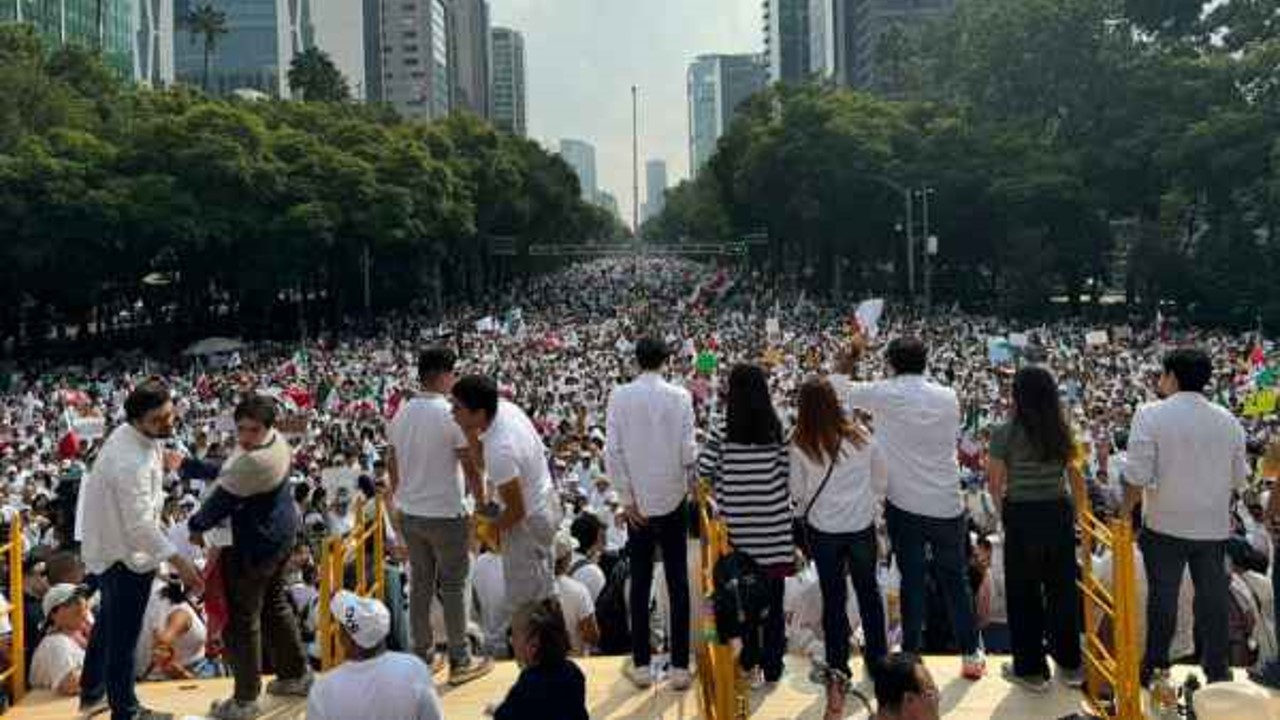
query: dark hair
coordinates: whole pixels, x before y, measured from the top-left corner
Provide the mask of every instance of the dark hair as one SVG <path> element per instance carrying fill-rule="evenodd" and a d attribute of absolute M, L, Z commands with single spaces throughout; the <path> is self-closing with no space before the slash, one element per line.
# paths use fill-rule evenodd
<path fill-rule="evenodd" d="M 1052 374 L 1042 366 L 1030 365 L 1022 368 L 1015 375 L 1012 388 L 1013 402 L 1013 424 L 1024 431 L 1039 461 L 1067 463 L 1075 457 L 1075 441 L 1063 415 L 1058 387 Z"/>
<path fill-rule="evenodd" d="M 498 406 L 499 394 L 497 384 L 488 377 L 476 375 L 468 375 L 458 380 L 453 387 L 451 392 L 453 397 L 465 408 L 469 410 L 483 410 L 490 421 L 496 414 Z"/>
<path fill-rule="evenodd" d="M 158 379 L 151 379 L 139 384 L 129 394 L 124 403 L 124 407 L 127 421 L 132 422 L 140 421 L 147 413 L 162 407 L 171 400 L 171 394 L 168 386 Z"/>
<path fill-rule="evenodd" d="M 667 359 L 670 353 L 668 346 L 663 340 L 649 336 L 639 338 L 636 344 L 635 351 L 637 362 L 642 370 L 649 371 L 659 369 Z"/>
<path fill-rule="evenodd" d="M 920 338 L 908 336 L 896 338 L 890 342 L 886 353 L 888 364 L 896 374 L 923 374 L 926 368 L 928 351 L 924 343 Z"/>
<path fill-rule="evenodd" d="M 561 664 L 566 661 L 571 645 L 569 634 L 559 602 L 554 598 L 548 598 L 543 600 L 529 603 L 517 609 L 513 615 L 512 628 L 520 627 L 529 639 L 536 641 L 538 650 L 531 662 L 532 667 L 547 667 Z"/>
<path fill-rule="evenodd" d="M 59 550 L 48 557 L 45 563 L 46 567 L 46 576 L 51 586 L 58 584 L 77 584 L 83 581 L 84 573 L 82 561 L 76 552 L 68 550 Z"/>
<path fill-rule="evenodd" d="M 793 444 L 812 460 L 822 463 L 834 460 L 839 452 L 843 441 L 847 439 L 856 447 L 861 448 L 867 443 L 867 433 L 863 427 L 846 416 L 830 383 L 822 377 L 815 376 L 806 379 L 799 388 L 797 420 L 792 439 Z"/>
<path fill-rule="evenodd" d="M 767 445 L 782 443 L 782 428 L 772 402 L 765 373 L 759 366 L 750 364 L 736 364 L 729 374 L 724 441 L 747 445 Z"/>
<path fill-rule="evenodd" d="M 581 552 L 585 554 L 588 550 L 596 545 L 604 528 L 603 523 L 591 512 L 582 512 L 574 519 L 570 527 L 570 533 L 577 542 Z"/>
<path fill-rule="evenodd" d="M 309 499 L 311 492 L 311 487 L 305 482 L 296 484 L 293 490 L 294 501 L 300 504 L 305 504 Z"/>
<path fill-rule="evenodd" d="M 1201 349 L 1188 347 L 1174 349 L 1165 355 L 1163 359 L 1163 368 L 1165 372 L 1173 374 L 1177 380 L 1180 391 L 1189 392 L 1202 392 L 1209 382 L 1213 373 L 1212 362 L 1208 354 Z"/>
<path fill-rule="evenodd" d="M 244 397 L 234 409 L 233 418 L 236 422 L 246 419 L 258 422 L 268 429 L 273 427 L 276 421 L 277 413 L 276 401 L 269 396 L 258 394 L 252 394 Z"/>
<path fill-rule="evenodd" d="M 457 359 L 456 353 L 450 348 L 443 346 L 433 346 L 425 349 L 419 354 L 418 363 L 418 371 L 419 379 L 425 381 L 442 374 L 453 372 Z"/>
<path fill-rule="evenodd" d="M 186 590 L 181 581 L 176 578 L 169 578 L 158 592 L 159 597 L 165 599 L 174 604 L 181 604 L 187 602 Z"/>
<path fill-rule="evenodd" d="M 875 695 L 880 711 L 888 711 L 896 714 L 901 710 L 906 694 L 910 693 L 921 694 L 923 690 L 915 668 L 923 666 L 921 659 L 913 653 L 901 652 L 889 655 L 880 662 L 874 674 Z"/>

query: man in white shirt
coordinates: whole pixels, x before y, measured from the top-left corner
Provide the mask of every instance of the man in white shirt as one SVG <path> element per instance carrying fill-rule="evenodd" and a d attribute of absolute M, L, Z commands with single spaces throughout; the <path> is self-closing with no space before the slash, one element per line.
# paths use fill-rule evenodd
<path fill-rule="evenodd" d="M 330 605 L 331 615 L 340 629 L 339 639 L 346 661 L 320 678 L 311 689 L 307 705 L 306 720 L 442 720 L 443 716 L 430 668 L 414 654 L 387 651 L 386 640 L 390 627 L 390 613 L 377 599 L 359 597 L 347 590 L 337 592 Z"/>
<path fill-rule="evenodd" d="M 670 352 L 663 340 L 647 337 L 636 341 L 635 354 L 641 373 L 638 378 L 613 390 L 607 406 L 605 455 L 607 471 L 619 490 L 629 527 L 628 551 L 631 576 L 629 600 L 633 663 L 625 669 L 632 682 L 643 690 L 652 684 L 650 641 L 648 605 L 653 579 L 655 549 L 660 546 L 670 602 L 671 685 L 680 691 L 689 687 L 690 596 L 687 566 L 689 478 L 697 457 L 695 417 L 690 393 L 664 380 L 662 373 Z"/>
<path fill-rule="evenodd" d="M 456 686 L 483 676 L 492 670 L 491 658 L 472 657 L 466 635 L 468 586 L 472 563 L 469 551 L 471 520 L 463 478 L 464 468 L 471 495 L 483 502 L 484 496 L 479 470 L 467 438 L 453 418 L 447 394 L 454 384 L 455 353 L 446 347 L 431 347 L 420 353 L 418 369 L 422 392 L 402 404 L 386 431 L 391 447 L 388 466 L 395 513 L 410 563 L 410 618 L 414 651 L 430 666 L 435 667 L 435 640 L 430 615 L 431 600 L 440 592 L 448 638 L 449 683 Z"/>
<path fill-rule="evenodd" d="M 170 716 L 141 708 L 134 690 L 136 672 L 134 654 L 155 575 L 160 564 L 167 561 L 179 574 L 185 586 L 197 594 L 203 588 L 203 578 L 192 562 L 180 553 L 166 537 L 160 520 L 164 472 L 176 468 L 182 459 L 174 453 L 164 453 L 160 441 L 172 436 L 175 414 L 168 387 L 157 381 L 146 381 L 134 389 L 124 401 L 126 423 L 111 431 L 79 492 L 76 529 L 87 571 L 93 575 L 102 600 L 87 651 L 80 691 L 81 708 L 85 713 L 99 710 L 107 699 L 114 720 L 165 718 Z"/>
<path fill-rule="evenodd" d="M 1165 355 L 1158 389 L 1163 400 L 1141 406 L 1134 415 L 1128 441 L 1124 518 L 1141 502 L 1143 509 L 1143 529 L 1139 540 L 1149 584 L 1146 643 L 1142 677 L 1145 683 L 1155 671 L 1167 672 L 1170 663 L 1169 648 L 1177 621 L 1178 588 L 1183 574 L 1189 568 L 1195 592 L 1195 635 L 1200 639 L 1202 664 L 1208 683 L 1231 680 L 1228 662 L 1228 630 L 1229 584 L 1225 566 L 1225 545 L 1230 533 L 1230 505 L 1234 489 L 1242 488 L 1249 476 L 1244 429 L 1229 411 L 1211 402 L 1203 393 L 1213 374 L 1210 356 L 1200 349 L 1180 348 Z"/>
<path fill-rule="evenodd" d="M 934 570 L 951 618 L 954 633 L 962 653 L 962 676 L 973 681 L 985 675 L 985 660 L 980 643 L 972 595 L 967 579 L 967 530 L 956 456 L 961 417 L 956 391 L 925 378 L 928 350 L 920 338 L 898 337 L 889 344 L 886 357 L 892 378 L 869 382 L 854 382 L 849 379 L 868 342 L 858 334 L 830 381 L 850 414 L 858 410 L 870 413 L 877 441 L 889 465 L 885 518 L 902 577 L 903 651 L 922 651 L 925 614 L 926 547 L 931 551 Z"/>
<path fill-rule="evenodd" d="M 552 543 L 561 518 L 561 508 L 553 487 L 544 445 L 533 423 L 520 407 L 499 398 L 497 384 L 485 376 L 467 376 L 457 381 L 451 391 L 454 404 L 453 417 L 475 445 L 483 444 L 483 465 L 496 501 L 484 514 L 484 522 L 501 535 L 503 570 L 509 608 L 515 613 L 522 605 L 546 599 L 554 594 Z"/>

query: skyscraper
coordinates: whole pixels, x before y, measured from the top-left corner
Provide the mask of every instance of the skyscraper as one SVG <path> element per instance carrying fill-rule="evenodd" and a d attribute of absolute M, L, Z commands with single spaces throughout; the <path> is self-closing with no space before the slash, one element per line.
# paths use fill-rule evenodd
<path fill-rule="evenodd" d="M 135 0 L 134 28 L 133 77 L 136 81 L 154 87 L 167 87 L 175 81 L 175 61 L 174 57 L 176 22 L 174 0 Z"/>
<path fill-rule="evenodd" d="M 667 188 L 667 170 L 665 161 L 658 159 L 651 159 L 646 164 L 646 198 L 644 218 L 646 219 L 660 214 L 665 206 L 665 192 Z"/>
<path fill-rule="evenodd" d="M 465 110 L 486 119 L 491 113 L 489 96 L 491 43 L 490 9 L 488 0 L 451 0 L 449 13 L 450 21 L 450 42 L 449 63 L 451 71 L 451 104 L 454 111 Z"/>
<path fill-rule="evenodd" d="M 833 80 L 839 84 L 848 87 L 852 87 L 852 79 L 856 73 L 856 38 L 852 30 L 852 22 L 858 5 L 865 0 L 809 0 L 809 44 L 810 70 L 813 75 Z"/>
<path fill-rule="evenodd" d="M 295 54 L 314 45 L 314 28 L 311 17 L 311 0 L 219 0 L 214 6 L 226 15 L 228 33 L 219 38 L 211 57 L 207 92 L 222 96 L 241 89 L 253 89 L 274 97 L 290 98 L 287 74 Z M 204 68 L 204 47 L 202 38 L 183 28 L 175 37 L 175 67 L 178 81 L 197 87 L 202 87 Z M 186 18 L 199 4 L 199 0 L 175 0 L 175 19 Z"/>
<path fill-rule="evenodd" d="M 384 83 L 385 65 L 383 55 L 383 23 L 382 0 L 363 0 L 364 64 L 365 87 L 361 88 L 363 100 L 376 103 L 385 102 Z"/>
<path fill-rule="evenodd" d="M 701 55 L 690 65 L 687 76 L 688 84 L 690 157 L 690 173 L 694 177 L 714 152 L 719 137 L 730 127 L 735 113 L 741 104 L 767 85 L 767 73 L 759 57 L 751 54 L 734 55 Z"/>
<path fill-rule="evenodd" d="M 799 83 L 804 81 L 811 73 L 810 50 L 810 0 L 763 0 L 765 60 L 768 72 L 769 82 Z"/>
<path fill-rule="evenodd" d="M 383 2 L 381 9 L 382 45 L 382 98 L 406 117 L 418 119 L 433 119 L 443 117 L 450 112 L 450 91 L 447 5 L 444 0 L 396 0 Z"/>
<path fill-rule="evenodd" d="M 508 28 L 494 27 L 492 31 L 492 92 L 491 96 L 492 120 L 497 128 L 523 137 L 527 133 L 526 116 L 526 74 L 524 41 L 520 32 Z"/>
<path fill-rule="evenodd" d="M 591 202 L 595 201 L 597 190 L 597 179 L 596 152 L 594 146 L 587 142 L 573 139 L 561 139 L 560 144 L 560 155 L 574 170 L 580 181 L 582 199 Z"/>
<path fill-rule="evenodd" d="M 137 79 L 134 56 L 136 18 L 134 4 L 141 0 L 117 0 L 99 5 L 97 0 L 0 0 L 0 22 L 29 22 L 40 35 L 47 47 L 56 47 L 68 44 L 76 44 L 89 48 L 101 48 L 106 63 L 123 78 Z M 102 29 L 100 35 L 98 27 L 98 11 L 102 11 Z"/>

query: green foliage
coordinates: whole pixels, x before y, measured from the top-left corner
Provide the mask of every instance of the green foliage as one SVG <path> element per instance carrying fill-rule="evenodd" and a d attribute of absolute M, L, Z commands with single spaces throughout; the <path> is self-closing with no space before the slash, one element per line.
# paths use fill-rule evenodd
<path fill-rule="evenodd" d="M 350 90 L 346 79 L 325 51 L 312 47 L 295 56 L 288 71 L 288 80 L 291 90 L 299 95 L 299 99 L 312 102 L 342 102 L 350 99 Z"/>

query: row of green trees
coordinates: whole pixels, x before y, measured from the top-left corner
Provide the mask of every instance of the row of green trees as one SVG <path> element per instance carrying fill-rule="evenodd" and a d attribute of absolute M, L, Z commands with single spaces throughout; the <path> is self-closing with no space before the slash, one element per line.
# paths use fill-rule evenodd
<path fill-rule="evenodd" d="M 1280 321 L 1280 290 L 1271 278 L 1280 268 L 1280 11 L 1273 0 L 1127 0 L 963 0 L 952 18 L 923 30 L 893 29 L 876 48 L 877 94 L 852 93 L 821 82 L 772 89 L 748 102 L 697 179 L 671 190 L 665 212 L 643 230 L 659 241 L 729 239 L 766 229 L 775 258 L 815 269 L 813 283 L 830 290 L 838 273 L 868 286 L 883 283 L 889 262 L 899 270 L 891 289 L 905 288 L 904 200 L 895 187 L 930 187 L 930 231 L 941 238 L 936 267 L 937 298 L 977 304 L 995 300 L 1004 310 L 1043 312 L 1054 295 L 1097 296 L 1106 288 L 1123 289 L 1130 303 L 1172 302 L 1198 320 L 1251 325 L 1260 312 L 1272 327 Z M 914 231 L 919 238 L 922 206 L 916 205 Z"/>
<path fill-rule="evenodd" d="M 620 237 L 622 227 L 605 212 L 581 201 L 577 178 L 566 164 L 531 141 L 501 133 L 474 117 L 461 115 L 431 124 L 403 121 L 387 108 L 330 102 L 241 102 L 213 100 L 189 89 L 155 91 L 123 85 L 87 50 L 70 46 L 48 53 L 26 26 L 0 26 L 0 336 L 35 343 L 77 327 L 104 337 L 127 326 L 168 327 L 179 338 L 216 329 L 253 335 L 295 335 L 302 320 L 314 331 L 361 313 L 365 308 L 364 269 L 368 262 L 373 310 L 479 299 L 503 275 L 519 269 L 520 258 L 494 260 L 490 252 L 495 237 L 527 243 Z M 329 84 L 333 78 L 303 66 L 292 75 L 305 94 L 309 77 Z"/>

